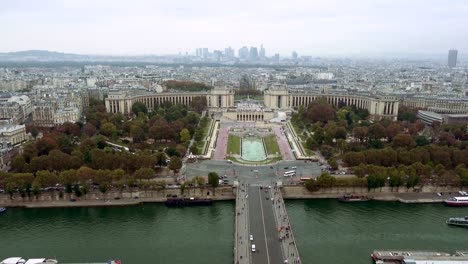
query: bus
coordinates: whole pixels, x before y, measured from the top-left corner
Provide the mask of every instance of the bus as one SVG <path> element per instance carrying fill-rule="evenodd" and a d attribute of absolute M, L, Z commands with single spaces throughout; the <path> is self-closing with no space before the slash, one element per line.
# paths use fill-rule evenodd
<path fill-rule="evenodd" d="M 307 181 L 311 179 L 310 177 L 301 177 L 300 180 L 301 183 L 305 183 Z"/>
<path fill-rule="evenodd" d="M 284 173 L 284 177 L 291 177 L 296 175 L 296 171 L 292 170 L 293 171 L 287 171 Z"/>

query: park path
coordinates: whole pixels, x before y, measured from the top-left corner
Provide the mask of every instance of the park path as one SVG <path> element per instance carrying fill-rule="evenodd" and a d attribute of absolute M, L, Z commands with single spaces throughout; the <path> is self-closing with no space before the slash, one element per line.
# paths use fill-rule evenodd
<path fill-rule="evenodd" d="M 274 127 L 273 130 L 276 136 L 277 141 L 280 149 L 281 154 L 283 158 L 283 160 L 294 160 L 291 149 L 288 142 L 286 137 L 284 133 L 284 130 L 280 127 Z"/>
<path fill-rule="evenodd" d="M 222 126 L 219 130 L 219 132 L 216 147 L 215 146 L 214 160 L 225 160 L 226 158 L 227 149 L 228 135 L 229 127 L 227 126 Z"/>

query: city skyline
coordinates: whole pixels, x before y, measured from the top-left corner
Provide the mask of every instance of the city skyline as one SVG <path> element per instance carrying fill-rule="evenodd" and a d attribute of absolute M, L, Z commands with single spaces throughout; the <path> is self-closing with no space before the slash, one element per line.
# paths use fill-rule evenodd
<path fill-rule="evenodd" d="M 268 57 L 278 53 L 282 56 L 290 56 L 293 50 L 302 55 L 318 56 L 349 55 L 368 55 L 384 53 L 433 54 L 446 54 L 447 50 L 455 46 L 461 54 L 467 49 L 468 37 L 463 32 L 463 25 L 468 24 L 468 19 L 465 15 L 468 10 L 468 4 L 457 1 L 410 1 L 380 1 L 376 3 L 363 0 L 348 2 L 336 0 L 329 2 L 292 1 L 287 3 L 275 2 L 242 1 L 225 9 L 212 0 L 199 1 L 195 6 L 184 0 L 170 3 L 143 1 L 101 1 L 97 3 L 88 1 L 68 1 L 64 3 L 52 0 L 39 2 L 24 0 L 4 4 L 0 13 L 0 23 L 12 26 L 0 28 L 3 40 L 0 44 L 0 52 L 10 52 L 24 50 L 48 50 L 68 53 L 106 55 L 161 55 L 193 53 L 198 46 L 221 50 L 230 46 L 237 50 L 244 46 L 266 47 Z"/>

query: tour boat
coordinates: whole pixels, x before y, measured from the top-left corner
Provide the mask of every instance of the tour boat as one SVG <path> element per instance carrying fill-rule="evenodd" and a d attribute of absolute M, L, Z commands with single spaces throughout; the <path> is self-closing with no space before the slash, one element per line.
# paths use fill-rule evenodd
<path fill-rule="evenodd" d="M 57 264 L 58 262 L 57 260 L 53 259 L 40 258 L 30 259 L 26 260 L 20 257 L 10 257 L 0 262 L 0 264 Z"/>
<path fill-rule="evenodd" d="M 459 217 L 449 218 L 446 222 L 447 224 L 452 225 L 466 227 L 468 227 L 468 216 L 464 216 L 466 217 Z"/>
<path fill-rule="evenodd" d="M 2 213 L 6 212 L 6 208 L 2 207 L 0 207 L 0 213 Z"/>
<path fill-rule="evenodd" d="M 166 203 L 165 201 L 166 206 L 172 207 L 173 206 L 177 207 L 178 206 L 188 206 L 207 205 L 212 205 L 213 201 L 211 199 L 207 198 L 202 198 L 192 197 L 188 198 L 182 197 L 169 197 L 171 198 L 167 198 Z"/>
<path fill-rule="evenodd" d="M 355 195 L 351 195 L 347 194 L 349 195 L 345 195 L 337 200 L 341 201 L 339 202 L 360 202 L 369 201 L 370 199 L 370 198 L 366 196 Z"/>
<path fill-rule="evenodd" d="M 468 197 L 454 197 L 445 201 L 446 204 L 450 206 L 468 206 Z"/>

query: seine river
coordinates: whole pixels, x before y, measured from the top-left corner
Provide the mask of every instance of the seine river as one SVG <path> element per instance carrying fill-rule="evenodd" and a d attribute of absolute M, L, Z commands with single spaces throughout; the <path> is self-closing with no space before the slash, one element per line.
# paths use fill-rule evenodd
<path fill-rule="evenodd" d="M 231 264 L 233 255 L 234 209 L 234 202 L 216 202 L 214 206 L 208 207 L 176 208 L 167 208 L 162 204 L 148 204 L 137 206 L 102 208 L 12 209 L 0 216 L 0 260 L 10 256 L 37 257 L 41 256 L 56 257 L 62 263 L 91 262 L 105 262 L 110 258 L 121 259 L 123 264 L 152 263 L 222 263 Z M 287 207 L 302 258 L 304 263 L 367 264 L 371 263 L 369 256 L 373 249 L 411 249 L 455 251 L 457 249 L 468 249 L 468 229 L 446 226 L 445 221 L 447 217 L 468 215 L 468 208 L 450 208 L 440 204 L 409 205 L 396 203 L 380 202 L 341 204 L 334 200 L 298 200 L 287 202 Z"/>

